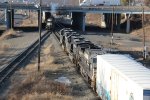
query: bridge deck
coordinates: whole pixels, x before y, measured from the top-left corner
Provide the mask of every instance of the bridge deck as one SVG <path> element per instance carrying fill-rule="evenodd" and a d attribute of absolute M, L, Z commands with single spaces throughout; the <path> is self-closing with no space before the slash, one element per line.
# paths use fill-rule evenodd
<path fill-rule="evenodd" d="M 112 13 L 113 7 L 114 9 L 114 13 L 121 13 L 136 14 L 141 14 L 142 12 L 143 7 L 144 9 L 144 13 L 146 14 L 150 14 L 150 8 L 145 6 L 141 7 L 143 6 L 57 6 L 55 9 L 55 10 L 60 11 L 76 12 L 80 12 L 93 13 Z M 26 9 L 37 10 L 40 9 L 34 6 L 36 5 L 30 4 L 11 4 L 13 5 L 5 4 L 0 4 L 0 9 L 8 9 L 6 8 L 11 9 L 9 8 L 16 9 Z M 49 6 L 45 5 L 42 5 L 42 10 L 44 11 L 48 11 L 52 10 L 52 7 L 48 5 Z"/>

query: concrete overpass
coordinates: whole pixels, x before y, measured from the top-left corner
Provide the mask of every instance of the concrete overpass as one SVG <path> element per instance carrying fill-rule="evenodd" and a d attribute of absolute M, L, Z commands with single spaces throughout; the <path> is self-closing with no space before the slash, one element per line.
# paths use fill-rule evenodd
<path fill-rule="evenodd" d="M 144 7 L 144 14 L 150 14 L 150 8 L 145 6 L 141 7 L 143 6 L 58 6 L 54 7 L 49 5 L 41 5 L 42 11 L 47 11 L 52 12 L 52 10 L 63 12 L 63 11 L 67 12 L 71 12 L 73 16 L 72 18 L 73 22 L 73 26 L 75 26 L 80 29 L 80 30 L 85 31 L 85 17 L 86 13 L 97 13 L 104 14 L 106 25 L 111 25 L 111 20 L 112 12 L 113 12 L 115 17 L 114 17 L 116 21 L 114 21 L 118 28 L 119 30 L 120 21 L 120 17 L 122 13 L 126 13 L 127 15 L 134 14 L 142 14 Z M 0 9 L 6 9 L 7 17 L 7 26 L 10 27 L 13 21 L 11 21 L 13 17 L 9 17 L 14 15 L 9 15 L 12 14 L 14 13 L 14 11 L 12 10 L 16 9 L 20 9 L 33 10 L 37 10 L 39 13 L 39 9 L 41 9 L 37 7 L 33 4 L 12 4 L 2 3 L 4 4 L 0 4 Z M 129 28 L 130 24 L 130 22 L 128 22 L 127 28 Z M 127 29 L 127 33 L 129 30 L 131 29 Z M 13 12 L 13 13 L 9 13 L 12 12 Z"/>
<path fill-rule="evenodd" d="M 112 13 L 112 9 L 114 8 L 114 13 L 118 14 L 122 13 L 133 14 L 142 14 L 142 6 L 56 6 L 55 9 L 57 11 L 61 11 L 76 12 L 92 13 Z M 19 9 L 34 10 L 38 10 L 40 9 L 34 6 L 36 5 L 30 4 L 10 4 L 12 5 L 8 4 L 2 3 L 0 5 L 0 9 Z M 48 5 L 42 5 L 42 10 L 45 11 L 50 11 L 52 10 L 52 6 Z M 144 13 L 146 14 L 150 14 L 150 8 L 145 6 L 144 7 Z"/>

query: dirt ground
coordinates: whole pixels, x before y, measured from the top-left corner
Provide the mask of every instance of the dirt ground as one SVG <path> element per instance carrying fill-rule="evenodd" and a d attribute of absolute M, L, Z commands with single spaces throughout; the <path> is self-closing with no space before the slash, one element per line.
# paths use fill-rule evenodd
<path fill-rule="evenodd" d="M 64 53 L 53 35 L 51 35 L 49 39 L 45 42 L 44 46 L 42 46 L 41 57 L 41 65 L 40 72 L 37 72 L 37 55 L 35 54 L 29 62 L 31 63 L 27 63 L 27 61 L 24 65 L 20 66 L 21 68 L 17 71 L 14 74 L 11 78 L 9 82 L 8 90 L 0 96 L 2 99 L 17 100 L 44 100 L 94 100 L 98 99 L 91 89 L 89 87 L 82 77 L 76 70 L 75 66 L 71 63 L 67 55 Z M 57 81 L 60 77 L 67 80 L 64 82 Z"/>
<path fill-rule="evenodd" d="M 88 13 L 90 14 L 86 14 L 86 21 L 88 25 L 90 25 L 99 26 L 100 28 L 101 24 L 101 14 L 96 14 Z"/>
<path fill-rule="evenodd" d="M 112 38 L 111 39 L 111 34 L 103 31 L 104 32 L 97 31 L 99 32 L 90 31 L 88 31 L 82 36 L 96 44 L 101 46 L 105 48 L 106 48 L 107 51 L 118 51 L 123 53 L 130 54 L 135 58 L 135 60 L 139 61 L 143 63 L 145 63 L 145 60 L 144 62 L 143 60 L 143 41 L 142 34 L 137 35 L 139 34 L 130 33 L 132 34 L 120 33 L 114 33 L 113 36 L 113 45 L 110 45 Z M 149 59 L 150 57 L 150 44 L 149 44 L 150 42 L 149 37 L 145 37 L 147 38 L 146 41 L 147 50 L 149 53 L 147 56 L 147 60 L 146 62 L 148 64 L 144 66 L 150 67 Z M 146 35 L 149 34 L 148 32 Z"/>

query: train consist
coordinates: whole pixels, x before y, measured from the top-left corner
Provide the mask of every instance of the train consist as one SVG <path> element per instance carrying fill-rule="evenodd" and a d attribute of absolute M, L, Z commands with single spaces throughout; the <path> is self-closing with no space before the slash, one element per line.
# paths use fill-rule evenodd
<path fill-rule="evenodd" d="M 67 53 L 70 58 L 70 59 L 76 66 L 78 70 L 84 78 L 90 85 L 92 89 L 96 92 L 102 100 L 150 100 L 150 70 L 146 68 L 129 57 L 128 57 L 124 55 L 114 54 L 110 54 L 100 46 L 98 46 L 92 43 L 84 38 L 78 33 L 74 31 L 70 28 L 64 28 L 56 32 L 55 33 L 55 34 L 64 51 Z"/>
<path fill-rule="evenodd" d="M 96 64 L 97 60 L 96 56 L 98 55 L 105 54 L 105 53 L 102 47 L 98 46 L 95 45 L 88 40 L 87 40 L 81 36 L 80 35 L 80 34 L 76 32 L 69 28 L 65 28 L 61 30 L 55 35 L 57 36 L 60 43 L 63 49 L 68 55 L 71 61 L 75 64 L 77 68 L 85 79 L 87 81 L 88 81 L 93 89 L 94 90 L 96 90 L 96 83 L 95 85 L 96 77 Z"/>

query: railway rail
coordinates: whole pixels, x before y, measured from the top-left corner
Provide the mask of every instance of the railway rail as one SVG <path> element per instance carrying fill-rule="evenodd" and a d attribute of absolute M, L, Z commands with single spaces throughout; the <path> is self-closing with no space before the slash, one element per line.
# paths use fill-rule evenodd
<path fill-rule="evenodd" d="M 6 66 L 2 69 L 0 71 L 0 87 L 6 79 L 10 77 L 11 73 L 12 75 L 13 73 L 20 64 L 24 61 L 26 60 L 24 59 L 27 59 L 30 54 L 31 54 L 38 48 L 39 44 L 39 40 L 36 40 L 36 41 L 29 46 L 29 47 L 24 50 L 16 57 Z M 51 32 L 47 31 L 46 33 L 42 35 L 41 40 L 41 42 L 44 42 L 49 36 Z"/>

